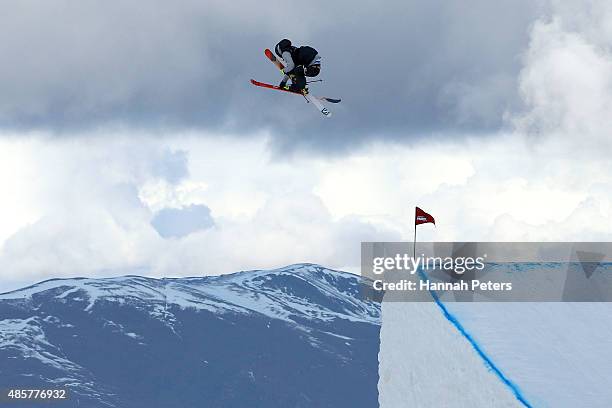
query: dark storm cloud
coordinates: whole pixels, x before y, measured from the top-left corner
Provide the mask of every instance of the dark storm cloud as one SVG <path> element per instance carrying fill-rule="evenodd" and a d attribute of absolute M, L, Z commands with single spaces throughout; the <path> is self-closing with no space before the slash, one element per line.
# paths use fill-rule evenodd
<path fill-rule="evenodd" d="M 306 148 L 336 150 L 369 138 L 411 139 L 426 134 L 445 134 L 458 131 L 480 132 L 500 127 L 503 112 L 517 102 L 515 80 L 520 68 L 520 55 L 527 45 L 529 25 L 542 13 L 543 6 L 530 0 L 472 1 L 363 2 L 335 1 L 286 2 L 216 1 L 171 2 L 153 1 L 111 2 L 94 1 L 4 2 L 0 19 L 0 89 L 0 127 L 24 129 L 46 129 L 67 132 L 111 124 L 148 129 L 185 128 L 251 134 L 263 129 L 271 130 L 278 149 Z M 343 98 L 341 105 L 331 106 L 337 115 L 326 121 L 300 98 L 252 87 L 248 82 L 251 77 L 275 83 L 281 78 L 262 53 L 283 36 L 318 49 L 323 58 L 322 83 L 312 87 L 314 93 Z"/>

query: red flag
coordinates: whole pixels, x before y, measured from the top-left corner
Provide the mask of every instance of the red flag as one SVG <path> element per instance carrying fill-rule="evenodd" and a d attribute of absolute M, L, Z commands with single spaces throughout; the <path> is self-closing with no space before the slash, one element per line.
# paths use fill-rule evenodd
<path fill-rule="evenodd" d="M 434 217 L 424 211 L 418 207 L 416 207 L 415 214 L 415 226 L 420 224 L 429 223 L 433 223 L 435 226 L 435 222 Z"/>

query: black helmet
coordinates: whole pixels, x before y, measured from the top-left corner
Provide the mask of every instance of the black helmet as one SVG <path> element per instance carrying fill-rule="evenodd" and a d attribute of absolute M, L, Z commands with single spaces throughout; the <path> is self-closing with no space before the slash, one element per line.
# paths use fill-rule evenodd
<path fill-rule="evenodd" d="M 283 39 L 276 45 L 275 49 L 275 53 L 280 57 L 282 57 L 282 53 L 291 49 L 292 45 L 291 41 L 287 39 Z"/>

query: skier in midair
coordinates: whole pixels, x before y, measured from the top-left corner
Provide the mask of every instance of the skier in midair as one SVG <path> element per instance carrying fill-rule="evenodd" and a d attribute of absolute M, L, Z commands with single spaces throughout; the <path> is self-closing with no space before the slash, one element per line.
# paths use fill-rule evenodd
<path fill-rule="evenodd" d="M 316 77 L 320 72 L 320 57 L 315 49 L 309 46 L 296 47 L 292 45 L 291 41 L 287 39 L 283 39 L 275 46 L 275 53 L 284 60 L 286 64 L 284 69 L 282 70 L 285 75 L 279 86 L 292 91 L 305 93 L 309 92 L 306 86 L 306 77 Z M 287 86 L 288 79 L 291 79 L 291 85 Z"/>

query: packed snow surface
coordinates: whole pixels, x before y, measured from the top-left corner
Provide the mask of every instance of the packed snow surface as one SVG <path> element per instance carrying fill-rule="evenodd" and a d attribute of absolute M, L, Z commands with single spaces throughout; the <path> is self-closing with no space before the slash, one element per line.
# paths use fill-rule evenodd
<path fill-rule="evenodd" d="M 507 407 L 522 406 L 545 407 L 578 407 L 601 408 L 612 406 L 612 303 L 597 303 L 557 302 L 541 303 L 447 302 L 441 307 L 435 303 L 383 302 L 381 335 L 379 397 L 381 408 L 392 408 L 405 406 L 428 407 Z M 494 366 L 494 370 L 476 349 L 477 347 Z M 503 382 L 500 374 L 512 385 Z M 522 403 L 516 395 L 516 391 L 523 399 Z M 461 331 L 452 320 L 461 326 Z"/>

